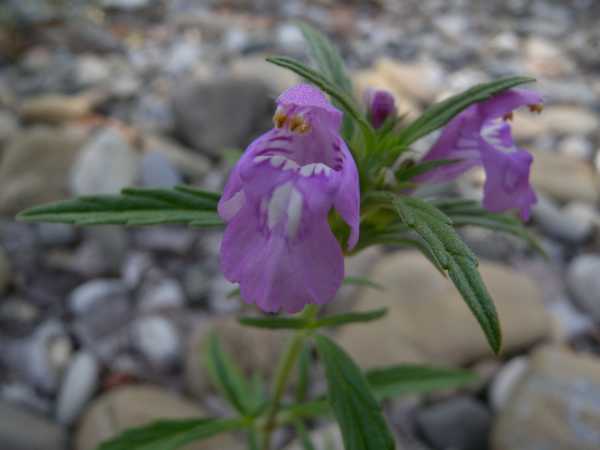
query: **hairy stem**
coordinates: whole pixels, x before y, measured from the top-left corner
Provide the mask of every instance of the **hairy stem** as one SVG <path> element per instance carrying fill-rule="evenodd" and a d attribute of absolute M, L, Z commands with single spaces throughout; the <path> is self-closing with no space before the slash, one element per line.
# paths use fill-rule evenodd
<path fill-rule="evenodd" d="M 274 381 L 273 396 L 266 415 L 262 445 L 262 450 L 271 450 L 271 437 L 276 425 L 276 420 L 280 405 L 288 383 L 291 372 L 303 348 L 306 339 L 308 335 L 306 330 L 298 330 L 291 339 L 279 362 Z M 312 319 L 317 316 L 318 306 L 314 305 L 308 305 L 302 314 L 303 318 Z"/>

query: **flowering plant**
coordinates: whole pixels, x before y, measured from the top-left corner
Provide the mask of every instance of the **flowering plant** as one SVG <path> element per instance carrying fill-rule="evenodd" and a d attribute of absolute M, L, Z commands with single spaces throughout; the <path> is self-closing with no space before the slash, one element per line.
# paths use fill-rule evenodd
<path fill-rule="evenodd" d="M 332 301 L 344 279 L 344 256 L 355 254 L 372 245 L 414 246 L 453 282 L 478 321 L 494 353 L 501 350 L 501 331 L 494 305 L 477 270 L 477 259 L 455 231 L 458 226 L 473 225 L 499 230 L 522 237 L 535 244 L 513 211 L 526 221 L 537 198 L 528 180 L 532 156 L 514 144 L 509 123 L 513 110 L 524 105 L 539 113 L 542 101 L 538 93 L 515 87 L 534 80 L 526 77 L 512 77 L 479 85 L 430 107 L 421 117 L 407 124 L 398 116 L 393 97 L 387 92 L 372 90 L 365 93 L 362 107 L 356 99 L 339 54 L 321 34 L 306 25 L 301 26 L 317 70 L 287 57 L 274 57 L 267 60 L 299 75 L 306 81 L 282 93 L 277 99 L 272 128 L 252 142 L 234 167 L 222 194 L 181 186 L 171 189 L 125 189 L 120 196 L 91 196 L 32 208 L 18 215 L 21 220 L 71 223 L 81 225 L 110 224 L 141 225 L 177 223 L 199 228 L 226 226 L 221 248 L 221 267 L 227 279 L 240 284 L 240 298 L 267 313 L 300 313 L 295 316 L 269 314 L 239 318 L 242 326 L 295 330 L 276 371 L 271 392 L 266 394 L 261 381 L 247 380 L 213 335 L 207 350 L 207 369 L 236 414 L 229 418 L 207 418 L 178 421 L 163 421 L 129 431 L 101 445 L 101 450 L 171 450 L 222 432 L 245 431 L 250 449 L 271 450 L 273 432 L 277 427 L 294 426 L 306 450 L 313 448 L 306 430 L 306 420 L 332 412 L 340 427 L 346 450 L 394 449 L 394 440 L 379 406 L 382 399 L 405 391 L 424 391 L 471 382 L 472 375 L 464 371 L 401 364 L 363 372 L 335 342 L 322 333 L 322 329 L 375 320 L 385 315 L 385 309 L 326 316 L 319 313 L 319 306 Z M 486 174 L 483 202 L 446 198 L 424 199 L 417 194 L 420 185 L 451 180 L 475 166 L 482 166 Z M 308 399 L 310 348 L 314 343 L 329 386 L 322 397 Z M 442 127 L 441 135 L 421 159 L 412 158 L 411 144 Z M 297 364 L 296 396 L 287 397 L 288 383 Z"/>

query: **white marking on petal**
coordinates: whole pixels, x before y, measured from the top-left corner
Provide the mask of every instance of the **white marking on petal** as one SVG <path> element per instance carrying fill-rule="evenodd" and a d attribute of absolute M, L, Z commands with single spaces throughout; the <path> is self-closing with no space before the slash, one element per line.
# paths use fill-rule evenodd
<path fill-rule="evenodd" d="M 286 211 L 286 207 L 289 200 L 290 193 L 292 189 L 292 184 L 288 182 L 277 187 L 273 192 L 268 204 L 267 213 L 267 224 L 270 229 L 273 229 L 279 222 Z"/>
<path fill-rule="evenodd" d="M 328 166 L 322 163 L 313 163 L 303 166 L 300 170 L 300 175 L 307 177 L 314 175 L 318 175 L 323 173 L 328 177 L 331 173 L 332 169 Z"/>
<path fill-rule="evenodd" d="M 270 159 L 272 157 L 268 156 L 256 156 L 253 161 L 258 164 Z"/>
<path fill-rule="evenodd" d="M 271 156 L 270 161 L 271 165 L 276 168 L 280 167 L 285 162 L 286 158 L 280 155 L 273 155 L 275 156 Z"/>
<path fill-rule="evenodd" d="M 282 169 L 285 171 L 290 170 L 297 170 L 299 167 L 299 165 L 294 161 L 290 159 L 286 159 L 286 161 Z"/>
<path fill-rule="evenodd" d="M 287 210 L 287 233 L 290 238 L 295 238 L 297 234 L 302 216 L 303 200 L 302 194 L 295 189 L 292 189 L 290 195 L 289 202 Z"/>
<path fill-rule="evenodd" d="M 307 177 L 311 176 L 313 173 L 315 168 L 315 164 L 314 163 L 312 164 L 308 164 L 301 167 L 300 171 L 300 175 Z"/>
<path fill-rule="evenodd" d="M 237 213 L 243 206 L 245 202 L 245 193 L 242 191 L 238 191 L 236 194 L 226 201 L 222 203 L 220 208 L 219 208 L 224 220 L 228 221 L 234 217 Z"/>

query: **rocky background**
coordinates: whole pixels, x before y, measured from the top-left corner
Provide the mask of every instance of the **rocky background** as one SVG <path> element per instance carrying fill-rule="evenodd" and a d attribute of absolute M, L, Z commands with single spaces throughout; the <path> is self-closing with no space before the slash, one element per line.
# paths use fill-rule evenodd
<path fill-rule="evenodd" d="M 402 112 L 414 117 L 427 104 L 479 82 L 506 75 L 531 74 L 548 100 L 543 115 L 517 114 L 513 123 L 520 142 L 536 154 L 532 177 L 540 196 L 532 224 L 550 258 L 545 259 L 511 237 L 477 229 L 464 229 L 464 236 L 482 258 L 481 270 L 500 311 L 506 342 L 502 358 L 492 357 L 473 318 L 453 288 L 418 253 L 375 249 L 351 262 L 351 273 L 370 274 L 386 291 L 343 291 L 333 309 L 389 307 L 391 313 L 379 323 L 342 329 L 335 338 L 365 367 L 408 361 L 471 368 L 481 375 L 481 382 L 463 391 L 402 398 L 385 404 L 401 450 L 435 449 L 490 450 L 580 450 L 600 448 L 600 225 L 599 206 L 600 134 L 600 4 L 592 0 L 555 1 L 383 0 L 345 2 L 334 0 L 164 0 L 3 0 L 0 9 L 0 448 L 10 450 L 88 450 L 125 428 L 157 418 L 228 413 L 201 367 L 200 353 L 206 334 L 214 328 L 245 370 L 269 374 L 286 334 L 242 329 L 233 319 L 242 306 L 218 271 L 219 234 L 174 227 L 135 229 L 104 227 L 81 229 L 60 225 L 15 223 L 13 214 L 31 205 L 92 193 L 115 193 L 127 185 L 168 187 L 185 181 L 208 189 L 220 189 L 234 156 L 255 136 L 268 128 L 276 94 L 297 81 L 294 76 L 264 62 L 265 54 L 278 53 L 304 58 L 304 44 L 292 19 L 304 18 L 328 34 L 339 45 L 360 90 L 369 84 L 393 91 Z M 314 433 L 321 449 L 342 448 L 335 430 L 326 423 L 316 423 Z M 480 196 L 481 173 L 441 189 L 474 197 Z M 221 436 L 189 449 L 243 449 L 236 437 Z M 279 435 L 280 446 L 297 450 L 290 431 Z M 317 371 L 313 388 L 318 392 L 324 384 Z"/>

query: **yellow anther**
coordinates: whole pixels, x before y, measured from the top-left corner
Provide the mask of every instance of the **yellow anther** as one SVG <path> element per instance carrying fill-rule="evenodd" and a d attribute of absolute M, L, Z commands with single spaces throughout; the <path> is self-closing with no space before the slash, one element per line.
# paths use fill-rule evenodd
<path fill-rule="evenodd" d="M 506 121 L 512 121 L 514 119 L 514 115 L 513 112 L 509 112 L 503 116 L 503 119 Z"/>
<path fill-rule="evenodd" d="M 536 104 L 528 105 L 531 112 L 541 113 L 543 110 L 543 104 L 539 103 L 541 104 Z"/>
<path fill-rule="evenodd" d="M 287 115 L 282 112 L 278 111 L 274 114 L 273 118 L 273 122 L 275 127 L 278 128 L 282 128 L 285 124 L 288 118 Z"/>
<path fill-rule="evenodd" d="M 291 118 L 290 123 L 290 130 L 295 133 L 303 134 L 309 131 L 310 130 L 310 126 L 301 116 L 297 115 Z"/>

